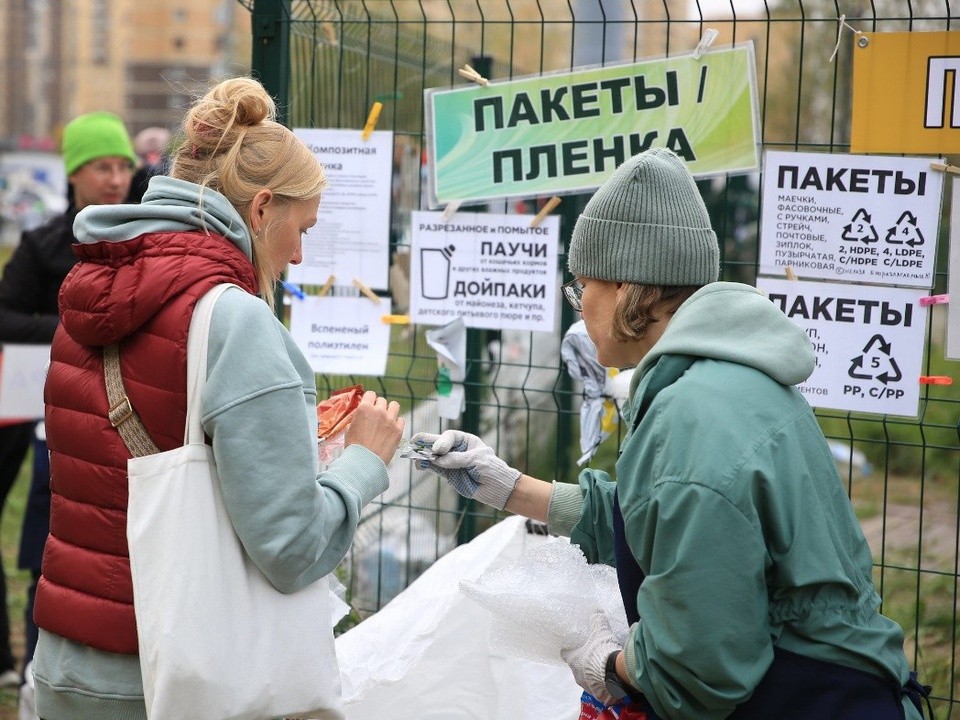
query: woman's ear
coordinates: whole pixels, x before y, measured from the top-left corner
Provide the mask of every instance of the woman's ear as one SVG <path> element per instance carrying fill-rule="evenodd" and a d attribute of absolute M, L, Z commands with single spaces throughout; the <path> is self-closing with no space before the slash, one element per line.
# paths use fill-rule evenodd
<path fill-rule="evenodd" d="M 268 215 L 272 208 L 273 193 L 268 188 L 262 188 L 253 198 L 250 205 L 250 216 L 249 220 L 251 228 L 255 234 L 259 234 L 262 228 L 266 223 L 268 219 Z"/>

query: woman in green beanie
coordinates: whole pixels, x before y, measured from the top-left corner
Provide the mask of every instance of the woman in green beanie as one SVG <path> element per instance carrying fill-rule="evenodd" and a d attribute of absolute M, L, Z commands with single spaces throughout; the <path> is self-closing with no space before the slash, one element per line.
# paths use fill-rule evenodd
<path fill-rule="evenodd" d="M 704 203 L 684 162 L 668 149 L 651 149 L 629 159 L 595 192 L 574 228 L 567 261 L 574 279 L 563 287 L 564 296 L 582 316 L 601 365 L 635 369 L 624 414 L 628 428 L 616 466 L 616 484 L 604 471 L 585 469 L 576 485 L 540 481 L 506 465 L 480 438 L 455 430 L 412 438 L 434 454 L 419 464 L 444 476 L 463 496 L 549 523 L 550 532 L 571 537 L 590 561 L 615 565 L 630 629 L 626 639 L 615 637 L 604 615 L 594 616 L 587 641 L 561 653 L 598 712 L 611 703 L 627 706 L 640 717 L 674 720 L 824 720 L 914 720 L 919 718 L 922 689 L 908 669 L 901 627 L 878 612 L 879 598 L 871 579 L 872 557 L 813 412 L 796 388 L 814 369 L 814 354 L 806 335 L 754 287 L 718 281 L 719 249 Z"/>

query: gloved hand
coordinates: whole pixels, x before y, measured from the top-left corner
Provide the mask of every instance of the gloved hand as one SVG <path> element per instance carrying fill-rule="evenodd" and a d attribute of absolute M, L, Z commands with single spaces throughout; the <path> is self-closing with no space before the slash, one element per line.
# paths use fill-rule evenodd
<path fill-rule="evenodd" d="M 411 438 L 411 443 L 432 450 L 433 456 L 430 460 L 418 460 L 418 467 L 431 470 L 446 478 L 461 496 L 479 501 L 500 510 L 504 508 L 521 474 L 501 459 L 477 436 L 457 430 L 448 430 L 442 434 L 418 433 Z"/>
<path fill-rule="evenodd" d="M 617 641 L 605 615 L 597 611 L 591 618 L 591 630 L 583 645 L 561 649 L 561 656 L 571 669 L 577 684 L 606 705 L 612 704 L 614 700 L 606 688 L 605 681 L 606 662 L 611 653 L 622 649 Z"/>

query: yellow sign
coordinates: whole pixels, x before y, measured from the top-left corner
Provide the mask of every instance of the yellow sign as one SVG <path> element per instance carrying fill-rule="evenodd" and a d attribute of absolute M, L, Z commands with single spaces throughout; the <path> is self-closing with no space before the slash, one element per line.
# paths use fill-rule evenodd
<path fill-rule="evenodd" d="M 854 65 L 851 152 L 942 154 L 960 153 L 960 31 L 938 32 L 864 33 L 853 49 Z"/>

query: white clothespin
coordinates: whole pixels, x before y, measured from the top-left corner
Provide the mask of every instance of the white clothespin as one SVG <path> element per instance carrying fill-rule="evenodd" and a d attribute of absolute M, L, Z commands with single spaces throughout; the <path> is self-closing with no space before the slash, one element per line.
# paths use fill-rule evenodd
<path fill-rule="evenodd" d="M 699 60 L 704 53 L 719 35 L 719 31 L 714 28 L 707 28 L 704 32 L 700 40 L 693 53 L 694 59 Z"/>
<path fill-rule="evenodd" d="M 461 201 L 457 200 L 451 200 L 445 207 L 442 214 L 442 218 L 444 222 L 449 221 L 451 217 L 455 214 L 461 205 Z"/>

